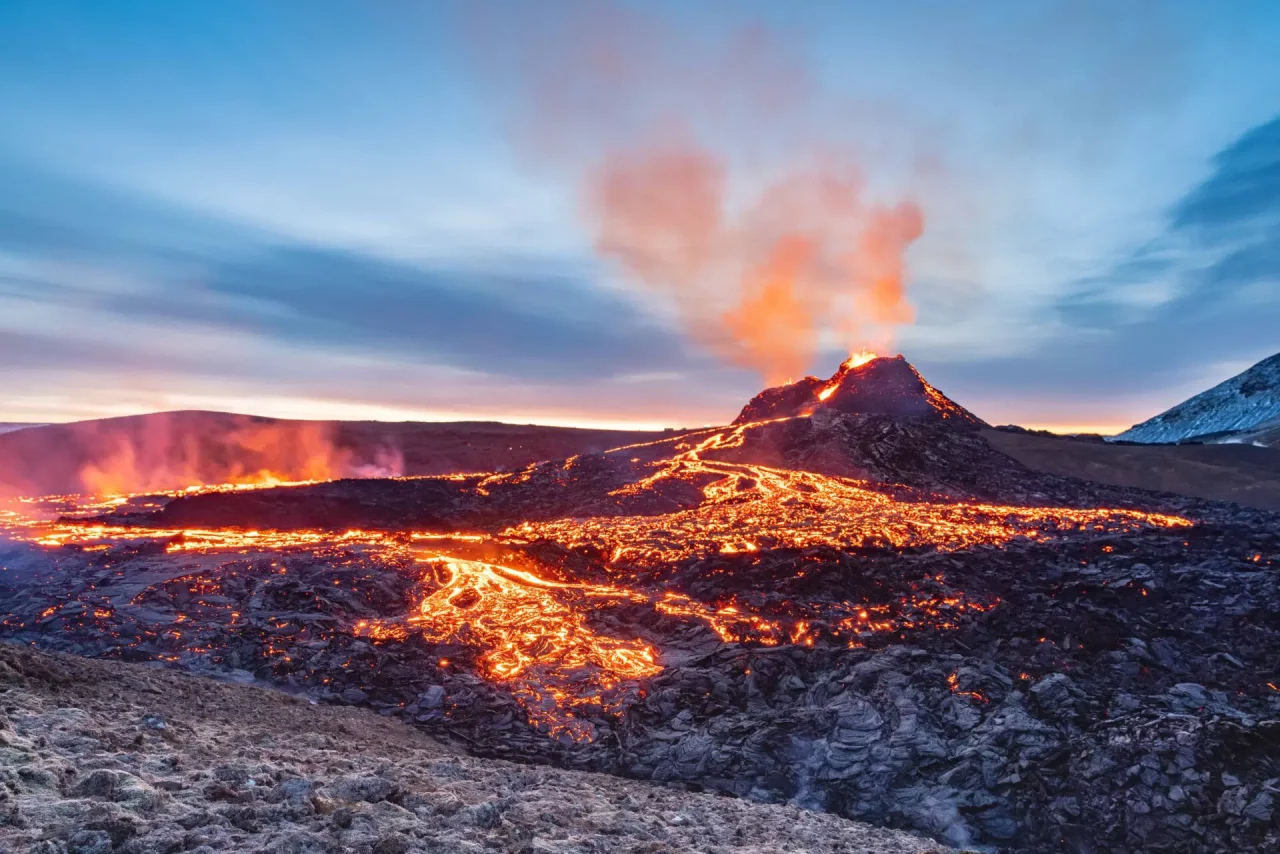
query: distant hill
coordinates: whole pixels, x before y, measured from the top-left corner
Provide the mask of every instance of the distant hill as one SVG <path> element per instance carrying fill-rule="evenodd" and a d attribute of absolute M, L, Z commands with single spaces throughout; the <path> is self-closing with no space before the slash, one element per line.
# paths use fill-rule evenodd
<path fill-rule="evenodd" d="M 32 427 L 0 434 L 0 494 L 37 495 L 79 492 L 131 492 L 179 488 L 202 483 L 320 480 L 347 477 L 441 474 L 515 469 L 543 459 L 558 459 L 672 435 L 659 432 L 581 429 L 483 422 L 452 422 L 446 423 L 298 421 L 218 412 L 180 411 Z"/>
<path fill-rule="evenodd" d="M 1280 512 L 1280 452 L 1273 448 L 1256 447 L 1246 444 L 1216 444 L 1152 445 L 1112 443 L 1086 439 L 993 429 L 981 432 L 991 446 L 1033 470 L 1065 477 L 1074 477 L 1114 486 L 1131 487 L 1236 503 L 1261 509 Z"/>
<path fill-rule="evenodd" d="M 1117 440 L 1145 443 L 1174 443 L 1192 440 L 1210 442 L 1240 442 L 1270 446 L 1280 442 L 1280 353 L 1260 362 L 1243 372 L 1116 436 Z"/>
<path fill-rule="evenodd" d="M 0 434 L 2 434 L 31 427 L 44 426 L 37 423 L 5 422 L 0 422 Z"/>

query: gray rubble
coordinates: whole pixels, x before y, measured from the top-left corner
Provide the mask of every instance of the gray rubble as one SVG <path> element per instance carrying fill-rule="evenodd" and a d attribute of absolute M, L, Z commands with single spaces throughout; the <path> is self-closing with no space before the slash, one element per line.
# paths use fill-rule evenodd
<path fill-rule="evenodd" d="M 356 852 L 360 854 L 599 854 L 604 851 L 637 854 L 770 854 L 776 852 L 827 854 L 943 854 L 939 846 L 915 836 L 802 809 L 685 792 L 611 777 L 471 758 L 407 726 L 364 711 L 320 706 L 257 688 L 228 685 L 144 666 L 47 654 L 0 645 L 0 851 L 39 854 L 169 854 L 173 852 Z"/>

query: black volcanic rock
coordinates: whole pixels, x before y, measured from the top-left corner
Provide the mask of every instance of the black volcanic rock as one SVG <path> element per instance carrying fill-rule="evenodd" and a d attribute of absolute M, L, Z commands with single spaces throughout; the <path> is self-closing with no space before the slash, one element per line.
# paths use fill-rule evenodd
<path fill-rule="evenodd" d="M 900 355 L 895 357 L 879 357 L 859 364 L 853 359 L 846 361 L 832 377 L 825 381 L 811 376 L 792 384 L 766 389 L 751 400 L 734 421 L 735 425 L 770 419 L 810 414 L 822 410 L 832 410 L 840 413 L 885 415 L 899 418 L 945 422 L 953 426 L 971 429 L 986 426 L 984 422 L 931 386 L 909 362 Z"/>
<path fill-rule="evenodd" d="M 1100 501 L 1097 491 L 1080 484 L 1068 484 L 1037 474 L 993 447 L 977 431 L 953 429 L 947 421 L 933 421 L 874 414 L 845 414 L 833 409 L 821 409 L 810 417 L 752 424 L 744 429 L 741 445 L 701 452 L 702 458 L 763 465 L 904 486 L 954 497 L 1031 504 L 1091 504 Z"/>
<path fill-rule="evenodd" d="M 821 637 L 813 644 L 726 642 L 707 625 L 661 616 L 638 602 L 593 607 L 590 624 L 608 635 L 652 638 L 664 655 L 664 670 L 635 690 L 623 717 L 591 709 L 597 739 L 573 744 L 551 738 L 528 721 L 506 683 L 477 676 L 475 647 L 416 636 L 381 642 L 349 631 L 356 620 L 395 618 L 417 605 L 428 580 L 406 560 L 344 547 L 227 556 L 193 568 L 190 555 L 66 549 L 29 581 L 0 572 L 0 638 L 79 654 L 162 662 L 238 679 L 257 678 L 322 702 L 373 707 L 485 756 L 596 771 L 765 801 L 786 802 L 922 832 L 954 845 L 1010 852 L 1275 852 L 1275 781 L 1280 775 L 1280 696 L 1273 658 L 1280 632 L 1271 606 L 1280 594 L 1280 525 L 1274 515 L 1188 499 L 1180 509 L 1197 523 L 1191 528 L 1085 531 L 1047 543 L 1028 538 L 951 552 L 870 545 L 847 551 L 821 546 L 692 556 L 662 568 L 661 589 L 708 603 L 742 602 L 762 614 L 786 613 L 796 603 L 854 602 L 905 609 L 919 596 L 938 600 L 950 626 L 867 632 L 853 645 Z M 913 479 L 935 477 L 940 461 L 981 453 L 971 490 L 1057 488 L 1083 501 L 1153 506 L 1161 497 L 1046 477 L 1001 487 L 1020 470 L 980 447 L 983 435 L 931 423 L 823 411 L 814 418 L 749 427 L 742 445 L 704 450 L 709 460 L 775 453 L 788 466 L 847 465 Z M 532 469 L 473 498 L 461 488 L 420 495 L 426 505 L 533 507 L 539 495 L 556 515 L 571 506 L 598 513 L 643 448 Z M 565 580 L 597 583 L 609 577 L 590 553 L 552 542 L 513 545 L 502 560 L 528 559 Z M 350 488 L 354 506 L 387 512 L 369 481 L 270 491 L 300 513 Z M 628 587 L 653 590 L 654 575 L 623 566 Z M 427 481 L 382 481 L 402 497 L 412 497 Z M 996 604 L 983 610 L 953 607 L 962 600 Z"/>
<path fill-rule="evenodd" d="M 667 514 L 699 505 L 708 481 L 662 480 L 634 492 L 623 489 L 652 475 L 667 460 L 726 428 L 719 428 L 644 445 L 532 465 L 507 477 L 356 479 L 270 489 L 199 494 L 178 498 L 146 518 L 111 516 L 101 520 L 176 528 L 195 527 L 375 529 L 498 530 L 525 522 L 571 517 Z M 847 414 L 825 407 L 812 416 L 751 423 L 740 428 L 740 443 L 699 450 L 700 459 L 775 467 L 868 481 L 905 499 L 922 500 L 929 495 L 1037 506 L 1156 506 L 1177 513 L 1179 499 L 1057 477 L 1030 469 L 997 448 L 976 430 L 955 429 L 950 421 L 917 419 L 873 414 Z"/>

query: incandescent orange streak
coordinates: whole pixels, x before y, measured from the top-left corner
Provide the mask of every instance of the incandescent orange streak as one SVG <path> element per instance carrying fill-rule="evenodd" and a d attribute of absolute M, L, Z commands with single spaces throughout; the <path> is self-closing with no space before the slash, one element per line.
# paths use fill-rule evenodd
<path fill-rule="evenodd" d="M 729 553 L 760 548 L 856 547 L 868 542 L 884 542 L 898 549 L 930 545 L 945 551 L 1004 543 L 1019 537 L 1041 541 L 1062 533 L 1087 530 L 1131 531 L 1145 526 L 1174 527 L 1191 524 L 1179 517 L 1122 509 L 1039 508 L 950 501 L 904 501 L 875 490 L 868 482 L 763 466 L 701 459 L 706 452 L 735 448 L 745 441 L 745 431 L 760 424 L 750 423 L 713 433 L 673 458 L 652 464 L 652 473 L 612 493 L 619 498 L 638 495 L 668 480 L 700 485 L 704 500 L 696 507 L 660 516 L 622 515 L 522 523 L 505 530 L 504 536 L 515 542 L 551 540 L 571 548 L 590 548 L 611 556 L 609 564 L 654 567 L 712 553 Z"/>
<path fill-rule="evenodd" d="M 436 555 L 422 559 L 438 576 L 441 585 L 420 603 L 417 613 L 403 622 L 358 623 L 356 631 L 379 640 L 404 639 L 412 630 L 435 642 L 466 642 L 485 650 L 478 661 L 484 676 L 508 684 L 515 698 L 523 705 L 531 720 L 543 724 L 552 732 L 580 742 L 594 737 L 594 727 L 577 712 L 598 707 L 608 712 L 618 712 L 627 692 L 619 690 L 622 680 L 640 680 L 662 671 L 655 648 L 640 639 L 624 640 L 601 635 L 587 626 L 588 613 L 611 602 L 645 601 L 647 596 L 622 588 L 548 581 L 529 572 L 484 562 Z"/>
<path fill-rule="evenodd" d="M 958 673 L 953 673 L 947 676 L 947 683 L 951 692 L 957 696 L 965 697 L 985 703 L 989 702 L 989 698 L 979 692 L 961 691 L 959 685 Z"/>
<path fill-rule="evenodd" d="M 845 361 L 842 366 L 844 369 L 849 370 L 859 367 L 872 361 L 877 358 L 877 354 L 866 349 L 852 354 Z"/>

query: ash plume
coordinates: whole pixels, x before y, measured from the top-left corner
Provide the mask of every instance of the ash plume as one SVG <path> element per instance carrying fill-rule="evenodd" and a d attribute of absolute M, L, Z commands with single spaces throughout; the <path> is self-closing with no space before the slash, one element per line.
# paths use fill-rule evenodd
<path fill-rule="evenodd" d="M 620 269 L 635 291 L 674 315 L 689 335 L 725 361 L 757 371 L 771 384 L 804 373 L 823 347 L 888 346 L 896 327 L 915 318 L 906 293 L 906 250 L 924 231 L 923 211 L 911 200 L 880 200 L 869 190 L 865 167 L 815 129 L 821 104 L 812 77 L 784 39 L 760 27 L 747 28 L 722 38 L 702 38 L 634 8 L 605 2 L 570 2 L 538 7 L 538 18 L 489 10 L 476 15 L 478 52 L 488 70 L 513 93 L 511 134 L 530 165 L 572 183 L 597 255 Z"/>

